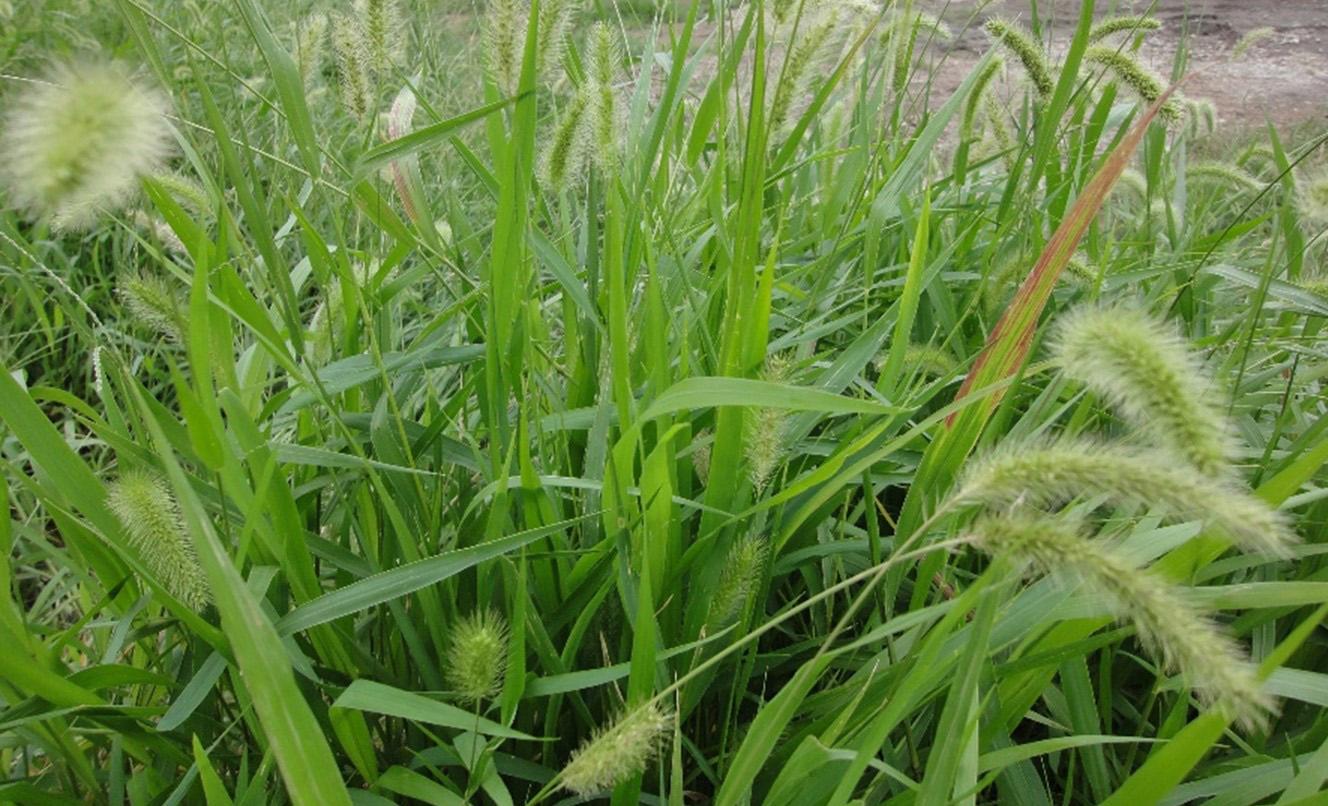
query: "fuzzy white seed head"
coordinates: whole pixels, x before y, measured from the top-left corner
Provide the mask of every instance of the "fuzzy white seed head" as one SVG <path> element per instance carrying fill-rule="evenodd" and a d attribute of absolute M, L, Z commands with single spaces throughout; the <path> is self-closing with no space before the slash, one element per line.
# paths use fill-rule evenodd
<path fill-rule="evenodd" d="M 562 772 L 562 781 L 565 788 L 582 797 L 607 790 L 643 771 L 654 756 L 661 739 L 672 723 L 672 717 L 657 706 L 649 705 L 639 708 L 618 719 L 611 727 L 598 732 L 575 752 Z"/>
<path fill-rule="evenodd" d="M 139 178 L 159 170 L 169 151 L 170 128 L 165 117 L 168 106 L 162 94 L 141 85 L 120 65 L 102 62 L 80 62 L 55 67 L 47 81 L 26 85 L 7 105 L 0 142 L 0 179 L 11 203 L 33 217 L 47 219 L 57 230 L 76 231 L 90 228 L 103 212 L 119 209 L 137 192 Z"/>

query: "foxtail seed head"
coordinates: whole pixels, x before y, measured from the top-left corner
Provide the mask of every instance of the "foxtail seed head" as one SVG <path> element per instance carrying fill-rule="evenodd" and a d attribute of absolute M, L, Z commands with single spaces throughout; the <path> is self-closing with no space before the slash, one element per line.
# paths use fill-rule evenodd
<path fill-rule="evenodd" d="M 396 0 L 356 0 L 354 8 L 360 23 L 367 46 L 370 66 L 372 70 L 381 75 L 388 73 L 404 47 L 404 25 Z"/>
<path fill-rule="evenodd" d="M 1245 33 L 1232 49 L 1231 57 L 1233 60 L 1242 58 L 1251 49 L 1275 34 L 1275 30 L 1270 27 L 1258 27 Z"/>
<path fill-rule="evenodd" d="M 1111 47 L 1098 45 L 1088 48 L 1084 55 L 1084 61 L 1102 66 L 1113 78 L 1126 86 L 1145 103 L 1151 105 L 1161 97 L 1164 87 L 1162 80 L 1131 56 Z M 1176 123 L 1182 120 L 1184 108 L 1179 98 L 1172 97 L 1161 107 L 1160 115 L 1170 123 Z"/>
<path fill-rule="evenodd" d="M 561 66 L 565 51 L 565 43 L 569 27 L 579 8 L 579 0 L 541 0 L 539 7 L 537 51 L 538 70 L 541 75 L 549 77 Z"/>
<path fill-rule="evenodd" d="M 494 611 L 485 609 L 461 620 L 453 627 L 452 640 L 447 656 L 446 673 L 450 685 L 463 701 L 477 703 L 491 697 L 500 690 L 507 659 L 508 631 L 503 618 Z"/>
<path fill-rule="evenodd" d="M 655 705 L 645 705 L 621 717 L 610 727 L 598 732 L 574 753 L 562 772 L 562 783 L 565 788 L 582 797 L 607 790 L 643 771 L 654 755 L 658 745 L 672 723 L 672 717 Z"/>
<path fill-rule="evenodd" d="M 1049 507 L 1081 498 L 1101 496 L 1113 504 L 1156 507 L 1173 516 L 1196 519 L 1248 550 L 1286 557 L 1297 538 L 1281 515 L 1234 483 L 1199 474 L 1169 452 L 1133 449 L 1117 445 L 1062 439 L 1052 443 L 1010 442 L 967 464 L 954 497 L 955 502 L 1000 507 L 1020 503 L 1033 507 Z"/>
<path fill-rule="evenodd" d="M 583 167 L 588 131 L 583 122 L 589 99 L 587 93 L 577 93 L 563 111 L 553 135 L 541 156 L 540 165 L 540 180 L 550 190 L 558 191 L 564 188 L 568 179 Z"/>
<path fill-rule="evenodd" d="M 961 121 L 960 132 L 960 140 L 968 140 L 972 138 L 978 113 L 982 108 L 987 97 L 987 93 L 992 81 L 1001 71 L 1004 67 L 1004 59 L 995 56 L 977 77 L 966 101 Z"/>
<path fill-rule="evenodd" d="M 619 157 L 619 142 L 622 125 L 622 115 L 614 87 L 623 61 L 623 53 L 620 43 L 610 27 L 603 22 L 595 22 L 588 36 L 587 47 L 589 52 L 586 84 L 582 90 L 586 95 L 585 120 L 589 130 L 588 140 L 591 155 L 597 168 L 607 172 L 616 169 Z"/>
<path fill-rule="evenodd" d="M 1275 703 L 1263 691 L 1255 669 L 1239 646 L 1219 629 L 1217 625 L 1191 608 L 1160 575 L 1135 565 L 1111 545 L 1085 537 L 1077 523 L 1066 519 L 1015 511 L 1003 515 L 980 518 L 970 529 L 970 538 L 979 549 L 991 555 L 1003 557 L 1035 574 L 1071 577 L 1096 598 L 1107 602 L 1117 617 L 1132 623 L 1143 645 L 1169 669 L 1180 672 L 1204 703 L 1217 708 L 1251 730 L 1262 727 Z"/>
<path fill-rule="evenodd" d="M 745 535 L 736 539 L 728 552 L 717 584 L 711 596 L 709 610 L 706 620 L 706 633 L 712 634 L 728 626 L 741 616 L 745 607 L 758 588 L 768 552 L 768 542 L 760 537 Z"/>
<path fill-rule="evenodd" d="M 371 47 L 362 21 L 359 17 L 340 13 L 331 21 L 331 39 L 335 58 L 337 79 L 344 107 L 354 117 L 363 119 L 374 107 Z"/>
<path fill-rule="evenodd" d="M 488 71 L 491 79 L 502 94 L 512 95 L 516 90 L 520 65 L 520 55 L 519 32 L 525 29 L 525 14 L 519 0 L 491 0 L 483 25 L 483 38 Z"/>
<path fill-rule="evenodd" d="M 1146 16 L 1119 16 L 1106 19 L 1094 25 L 1089 33 L 1089 42 L 1095 42 L 1119 33 L 1141 33 L 1155 31 L 1162 27 L 1161 22 L 1155 18 Z"/>
<path fill-rule="evenodd" d="M 1328 227 L 1328 170 L 1323 170 L 1299 183 L 1297 203 L 1298 211 L 1302 220 L 1308 223 L 1322 227 Z"/>
<path fill-rule="evenodd" d="M 1202 473 L 1213 476 L 1227 476 L 1235 447 L 1225 418 L 1206 391 L 1209 384 L 1185 344 L 1176 333 L 1137 308 L 1120 306 L 1105 308 L 1083 307 L 1063 318 L 1052 339 L 1052 353 L 1065 374 L 1107 398 L 1128 421 L 1189 460 Z"/>
<path fill-rule="evenodd" d="M 984 25 L 984 29 L 990 38 L 1010 52 L 1022 65 L 1039 98 L 1043 100 L 1049 99 L 1054 89 L 1052 74 L 1044 49 L 1032 36 L 1029 32 L 1014 24 L 998 18 L 991 18 Z"/>
<path fill-rule="evenodd" d="M 0 136 L 0 179 L 12 204 L 35 218 L 46 218 L 57 230 L 76 231 L 90 228 L 103 212 L 121 208 L 137 191 L 139 178 L 159 170 L 169 150 L 170 129 L 166 119 L 167 103 L 160 94 L 141 85 L 116 63 L 80 62 L 55 67 L 47 81 L 28 84 L 8 103 Z"/>
<path fill-rule="evenodd" d="M 129 544 L 136 550 L 144 564 L 162 586 L 182 602 L 194 609 L 201 610 L 211 602 L 211 594 L 191 541 L 187 538 L 176 500 L 162 480 L 145 472 L 128 472 L 107 488 L 107 505 L 124 527 Z"/>
<path fill-rule="evenodd" d="M 758 493 L 764 490 L 784 454 L 787 419 L 787 413 L 784 409 L 764 408 L 745 408 L 744 413 L 744 448 L 749 479 Z M 769 358 L 763 372 L 763 379 L 772 382 L 783 382 L 787 378 L 789 367 L 786 357 L 778 355 Z"/>
<path fill-rule="evenodd" d="M 183 343 L 186 326 L 187 299 L 182 291 L 168 280 L 145 270 L 139 270 L 124 274 L 117 285 L 117 294 L 132 316 L 146 326 L 174 343 Z"/>

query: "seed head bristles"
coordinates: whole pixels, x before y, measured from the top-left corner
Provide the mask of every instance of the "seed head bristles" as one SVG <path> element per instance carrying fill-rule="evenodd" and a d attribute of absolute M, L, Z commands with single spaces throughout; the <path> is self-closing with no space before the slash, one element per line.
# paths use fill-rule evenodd
<path fill-rule="evenodd" d="M 373 89 L 374 81 L 371 72 L 371 51 L 362 23 L 357 17 L 340 13 L 331 21 L 331 38 L 335 59 L 337 80 L 344 107 L 350 114 L 358 119 L 363 119 L 374 106 Z"/>
<path fill-rule="evenodd" d="M 79 62 L 56 66 L 45 81 L 29 83 L 8 102 L 0 134 L 0 180 L 11 204 L 33 218 L 47 219 L 59 231 L 83 231 L 96 223 L 103 212 L 119 210 L 137 193 L 140 177 L 158 172 L 169 151 L 170 129 L 166 116 L 168 106 L 164 97 L 134 80 L 122 66 L 103 62 Z"/>
<path fill-rule="evenodd" d="M 712 445 L 710 441 L 700 441 L 709 434 L 706 430 L 697 434 L 696 441 L 692 454 L 693 467 L 703 487 L 708 485 Z"/>
<path fill-rule="evenodd" d="M 328 22 L 328 14 L 321 12 L 314 12 L 295 22 L 294 56 L 302 78 L 306 85 L 312 82 L 319 72 L 323 55 L 323 44 L 327 36 Z"/>
<path fill-rule="evenodd" d="M 187 248 L 177 235 L 166 222 L 149 214 L 143 210 L 136 210 L 133 216 L 133 222 L 138 229 L 149 234 L 171 253 L 178 256 L 184 256 L 188 254 Z"/>
<path fill-rule="evenodd" d="M 541 0 L 539 11 L 537 50 L 538 71 L 541 75 L 552 79 L 554 72 L 561 66 L 565 51 L 566 36 L 571 23 L 579 8 L 578 0 Z"/>
<path fill-rule="evenodd" d="M 602 171 L 611 171 L 617 168 L 622 118 L 614 88 L 623 59 L 621 46 L 611 28 L 603 22 L 595 22 L 588 36 L 588 58 L 587 81 L 583 90 L 587 95 L 585 117 L 589 130 L 588 143 L 596 166 Z"/>
<path fill-rule="evenodd" d="M 564 110 L 552 137 L 542 155 L 540 163 L 540 180 L 549 190 L 558 191 L 563 189 L 569 176 L 577 172 L 584 162 L 588 132 L 582 121 L 588 102 L 587 93 L 577 93 Z"/>
<path fill-rule="evenodd" d="M 740 617 L 749 600 L 759 587 L 768 551 L 767 541 L 759 537 L 744 535 L 735 540 L 727 555 L 718 581 L 710 599 L 710 605 L 705 624 L 707 635 L 711 635 L 726 627 Z"/>
<path fill-rule="evenodd" d="M 477 703 L 495 695 L 501 688 L 507 660 L 508 632 L 503 618 L 494 611 L 485 609 L 460 620 L 453 628 L 445 669 L 449 685 L 463 702 Z"/>
<path fill-rule="evenodd" d="M 991 39 L 1006 49 L 1017 58 L 1023 67 L 1040 100 L 1047 100 L 1055 89 L 1052 74 L 1044 49 L 1025 29 L 998 18 L 991 18 L 984 23 L 984 29 Z"/>
<path fill-rule="evenodd" d="M 1168 451 L 1136 449 L 1113 444 L 1063 439 L 1051 443 L 1011 442 L 967 464 L 954 498 L 956 502 L 997 507 L 1018 503 L 1046 508 L 1082 498 L 1101 496 L 1115 504 L 1156 507 L 1175 518 L 1198 520 L 1247 550 L 1285 558 L 1297 538 L 1281 515 L 1234 483 L 1197 474 L 1184 461 Z"/>
<path fill-rule="evenodd" d="M 1093 285 L 1098 281 L 1099 273 L 1082 253 L 1078 253 L 1070 257 L 1066 265 L 1066 272 L 1073 281 L 1082 285 Z"/>
<path fill-rule="evenodd" d="M 907 19 L 903 14 L 895 13 L 883 27 L 881 37 L 890 36 L 894 41 L 895 63 L 894 67 L 893 86 L 896 92 L 901 91 L 908 79 L 917 41 L 921 32 L 928 29 L 934 36 L 941 39 L 951 39 L 952 32 L 948 25 L 933 15 L 920 11 L 915 11 Z"/>
<path fill-rule="evenodd" d="M 1232 49 L 1231 56 L 1232 60 L 1240 59 L 1251 49 L 1275 34 L 1275 29 L 1268 27 L 1259 27 L 1249 31 L 1241 37 Z"/>
<path fill-rule="evenodd" d="M 1006 113 L 989 93 L 984 100 L 984 109 L 990 135 L 993 143 L 998 151 L 1003 157 L 1006 166 L 1013 166 L 1016 158 L 1014 138 L 1005 119 Z"/>
<path fill-rule="evenodd" d="M 952 354 L 945 350 L 930 344 L 920 344 L 912 343 L 905 349 L 904 366 L 914 367 L 921 374 L 934 377 L 941 377 L 955 372 L 958 368 L 958 364 Z"/>
<path fill-rule="evenodd" d="M 793 17 L 799 6 L 805 0 L 772 0 L 769 6 L 770 10 L 771 18 L 774 24 L 771 28 L 778 29 L 783 28 Z"/>
<path fill-rule="evenodd" d="M 1299 184 L 1297 195 L 1297 209 L 1302 220 L 1310 224 L 1328 227 L 1328 170 L 1323 170 L 1317 174 L 1302 180 Z"/>
<path fill-rule="evenodd" d="M 404 49 L 403 34 L 405 29 L 399 9 L 395 0 L 356 0 L 354 8 L 363 30 L 368 49 L 370 67 L 380 77 L 389 74 L 398 56 Z"/>
<path fill-rule="evenodd" d="M 1099 45 L 1088 48 L 1084 55 L 1085 62 L 1099 64 L 1116 80 L 1123 84 L 1147 104 L 1152 104 L 1162 95 L 1164 88 L 1163 81 L 1132 57 L 1113 48 Z M 1160 115 L 1170 123 L 1176 123 L 1182 120 L 1184 107 L 1181 99 L 1174 96 L 1163 105 Z"/>
<path fill-rule="evenodd" d="M 1146 16 L 1118 16 L 1106 19 L 1093 26 L 1089 35 L 1089 42 L 1096 42 L 1121 32 L 1144 33 L 1159 30 L 1163 24 L 1155 18 Z"/>
<path fill-rule="evenodd" d="M 1129 422 L 1188 460 L 1205 475 L 1227 478 L 1235 444 L 1224 416 L 1207 391 L 1210 385 L 1183 340 L 1170 328 L 1134 306 L 1083 307 L 1062 318 L 1051 340 L 1052 354 L 1065 374 L 1107 398 Z"/>
<path fill-rule="evenodd" d="M 751 407 L 744 409 L 744 449 L 749 479 L 758 494 L 763 490 L 772 477 L 784 453 L 787 421 L 787 412 L 782 409 Z M 763 375 L 764 380 L 779 383 L 786 379 L 789 367 L 787 361 L 781 356 L 772 356 L 767 362 Z"/>
<path fill-rule="evenodd" d="M 172 595 L 193 609 L 202 610 L 211 602 L 211 594 L 193 545 L 187 537 L 175 498 L 162 480 L 145 472 L 127 472 L 108 487 L 107 505 L 122 524 L 129 543 L 139 555 L 143 563 Z"/>
<path fill-rule="evenodd" d="M 1086 538 L 1074 521 L 1017 511 L 999 516 L 981 518 L 969 529 L 974 545 L 990 555 L 1003 557 L 1035 574 L 1068 577 L 1082 586 L 1090 595 L 1105 601 L 1118 618 L 1132 623 L 1142 644 L 1169 670 L 1178 671 L 1205 704 L 1216 708 L 1250 730 L 1263 729 L 1275 703 L 1262 689 L 1257 672 L 1241 648 L 1209 619 L 1192 609 L 1167 581 L 1155 573 L 1135 565 L 1104 541 Z"/>
<path fill-rule="evenodd" d="M 672 724 L 672 717 L 653 703 L 641 707 L 621 717 L 610 727 L 597 732 L 574 753 L 561 774 L 563 787 L 582 797 L 609 790 L 618 784 L 644 771 Z"/>
<path fill-rule="evenodd" d="M 1216 130 L 1217 122 L 1217 112 L 1215 104 L 1209 99 L 1204 98 L 1192 99 L 1188 98 L 1183 101 L 1186 116 L 1187 134 L 1192 138 L 1197 138 L 1201 136 L 1211 134 Z"/>
<path fill-rule="evenodd" d="M 132 316 L 160 335 L 177 344 L 183 343 L 186 326 L 187 300 L 183 292 L 174 286 L 167 280 L 143 270 L 138 270 L 123 275 L 117 285 L 117 294 Z"/>
<path fill-rule="evenodd" d="M 988 64 L 976 78 L 973 86 L 965 103 L 960 129 L 960 140 L 964 141 L 972 139 L 974 131 L 974 126 L 979 110 L 983 108 L 987 98 L 987 92 L 990 87 L 992 80 L 1004 67 L 1004 60 L 997 56 Z"/>
<path fill-rule="evenodd" d="M 785 129 L 794 98 L 802 94 L 806 87 L 809 75 L 829 50 L 838 22 L 837 15 L 832 8 L 819 15 L 799 36 L 788 56 L 782 71 L 781 77 L 771 102 L 769 121 L 771 132 L 781 132 Z"/>
<path fill-rule="evenodd" d="M 1256 177 L 1236 165 L 1223 162 L 1203 162 L 1190 164 L 1186 168 L 1186 181 L 1192 184 L 1205 181 L 1233 187 L 1237 189 L 1257 192 L 1263 189 L 1264 183 Z"/>
<path fill-rule="evenodd" d="M 525 11 L 519 0 L 492 0 L 483 23 L 483 39 L 488 71 L 492 80 L 502 94 L 513 95 L 518 85 L 521 49 L 519 42 L 520 32 L 525 29 Z"/>
<path fill-rule="evenodd" d="M 187 210 L 201 217 L 210 219 L 213 215 L 213 203 L 204 188 L 196 182 L 178 173 L 167 172 L 154 174 L 150 177 L 152 181 L 161 186 L 179 203 Z"/>

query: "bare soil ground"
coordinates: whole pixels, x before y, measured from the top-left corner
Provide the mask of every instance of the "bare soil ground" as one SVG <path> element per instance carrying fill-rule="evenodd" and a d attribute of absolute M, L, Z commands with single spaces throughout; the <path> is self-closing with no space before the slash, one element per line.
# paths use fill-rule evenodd
<path fill-rule="evenodd" d="M 1189 52 L 1187 96 L 1212 99 L 1228 131 L 1262 127 L 1267 119 L 1280 127 L 1304 126 L 1328 128 L 1328 0 L 1119 0 L 1098 0 L 1103 14 L 1149 12 L 1165 23 L 1163 29 L 1149 35 L 1141 53 L 1145 63 L 1162 76 L 1170 75 L 1174 57 L 1183 41 Z M 986 3 L 975 0 L 922 0 L 920 7 L 943 17 L 958 34 L 952 53 L 938 66 L 934 79 L 936 90 L 947 92 L 955 87 L 988 45 L 980 23 L 992 14 L 1027 22 L 1030 15 L 1029 0 Z M 1044 21 L 1049 18 L 1054 50 L 1067 45 L 1080 8 L 1078 0 L 1036 0 Z M 1231 60 L 1231 48 L 1249 31 L 1267 26 L 1275 30 L 1238 60 Z"/>

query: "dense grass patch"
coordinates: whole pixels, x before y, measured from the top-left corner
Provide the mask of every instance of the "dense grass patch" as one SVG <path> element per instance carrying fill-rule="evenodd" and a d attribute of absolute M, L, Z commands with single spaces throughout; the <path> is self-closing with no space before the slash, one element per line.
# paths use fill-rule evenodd
<path fill-rule="evenodd" d="M 1052 43 L 1037 9 L 984 23 L 991 47 L 952 95 L 932 90 L 956 37 L 984 20 L 890 3 L 774 0 L 736 5 L 494 0 L 484 9 L 392 0 L 329 4 L 17 0 L 3 44 L 0 246 L 0 528 L 0 801 L 23 803 L 633 803 L 802 804 L 1303 803 L 1328 782 L 1325 542 L 1328 182 L 1321 132 L 1224 132 L 1212 107 L 1139 63 L 1135 51 L 1159 23 L 1084 4 L 1071 38 Z"/>

